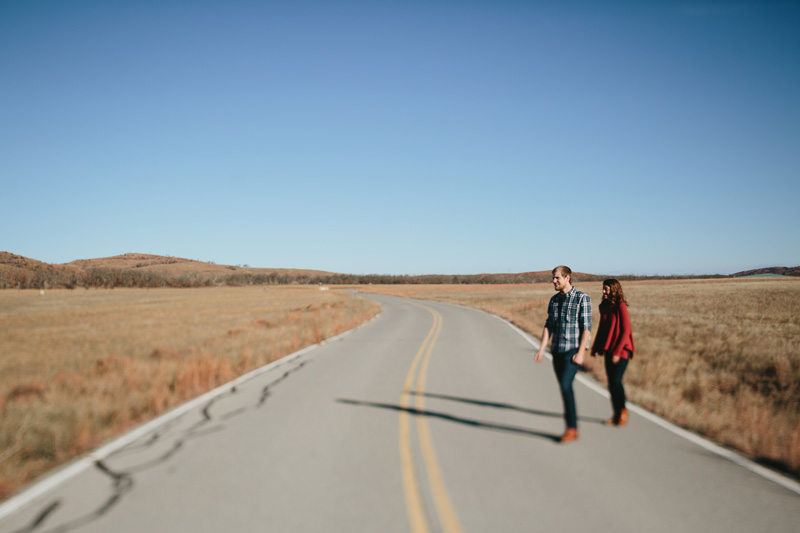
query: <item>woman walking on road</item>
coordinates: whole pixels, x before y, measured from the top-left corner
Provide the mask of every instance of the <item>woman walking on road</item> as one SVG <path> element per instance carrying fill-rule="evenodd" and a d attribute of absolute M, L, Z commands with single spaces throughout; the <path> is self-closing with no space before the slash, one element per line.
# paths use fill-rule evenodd
<path fill-rule="evenodd" d="M 608 279 L 603 282 L 603 299 L 599 307 L 600 315 L 600 321 L 592 348 L 592 356 L 598 354 L 605 357 L 605 366 L 613 410 L 613 417 L 606 422 L 607 425 L 624 426 L 628 420 L 628 413 L 626 407 L 626 398 L 622 380 L 628 364 L 634 353 L 634 343 L 627 305 L 621 285 L 617 279 Z"/>

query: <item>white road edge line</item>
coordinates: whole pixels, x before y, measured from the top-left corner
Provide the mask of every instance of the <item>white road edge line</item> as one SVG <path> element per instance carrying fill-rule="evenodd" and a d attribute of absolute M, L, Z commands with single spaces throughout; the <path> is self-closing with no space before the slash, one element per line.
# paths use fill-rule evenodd
<path fill-rule="evenodd" d="M 340 339 L 368 325 L 382 315 L 382 311 L 367 322 L 340 334 L 304 348 L 241 376 L 167 412 L 150 421 L 146 422 L 58 470 L 14 496 L 0 505 L 0 521 L 54 489 L 93 465 L 163 425 L 185 414 L 195 408 L 230 391 L 241 384 L 291 361 L 317 348 Z"/>
<path fill-rule="evenodd" d="M 800 483 L 766 468 L 739 454 L 729 450 L 695 434 L 683 429 L 652 413 L 634 404 L 627 402 L 628 409 L 669 431 L 719 456 L 729 460 L 795 493 L 800 495 Z M 506 324 L 516 331 L 536 349 L 540 347 L 540 341 L 507 320 L 496 315 L 492 315 Z M 576 380 L 608 399 L 610 396 L 607 390 L 595 382 L 579 374 Z M 546 351 L 545 356 L 552 361 L 552 355 Z"/>

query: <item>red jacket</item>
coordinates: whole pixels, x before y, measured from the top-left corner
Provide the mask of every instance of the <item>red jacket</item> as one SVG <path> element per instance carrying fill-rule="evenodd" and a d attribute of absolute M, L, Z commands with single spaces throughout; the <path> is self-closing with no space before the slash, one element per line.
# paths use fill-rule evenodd
<path fill-rule="evenodd" d="M 610 303 L 605 300 L 599 305 L 600 315 L 600 321 L 592 348 L 592 354 L 599 353 L 603 354 L 608 353 L 626 359 L 633 356 L 634 348 L 634 341 L 626 302 L 622 302 L 615 310 Z"/>

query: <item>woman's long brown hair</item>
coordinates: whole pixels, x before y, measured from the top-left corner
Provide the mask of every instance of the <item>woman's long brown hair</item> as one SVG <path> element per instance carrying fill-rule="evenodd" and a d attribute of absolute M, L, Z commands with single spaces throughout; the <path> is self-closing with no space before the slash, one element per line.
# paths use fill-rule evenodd
<path fill-rule="evenodd" d="M 623 302 L 627 304 L 620 282 L 616 279 L 611 278 L 606 280 L 602 283 L 604 287 L 609 287 L 610 293 L 608 300 L 613 307 L 617 307 Z"/>

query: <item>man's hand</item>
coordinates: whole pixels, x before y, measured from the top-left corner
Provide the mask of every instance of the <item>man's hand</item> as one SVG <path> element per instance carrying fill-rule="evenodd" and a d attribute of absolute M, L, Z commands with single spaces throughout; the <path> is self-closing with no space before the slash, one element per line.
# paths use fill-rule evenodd
<path fill-rule="evenodd" d="M 578 350 L 572 358 L 573 363 L 580 365 L 582 365 L 584 361 L 584 356 L 585 352 L 589 346 L 590 330 L 581 330 L 580 342 Z"/>
<path fill-rule="evenodd" d="M 549 331 L 546 326 L 543 329 L 541 339 L 540 347 L 535 356 L 535 361 L 538 363 L 542 361 L 542 357 L 546 347 L 549 345 L 550 340 L 550 336 Z"/>

